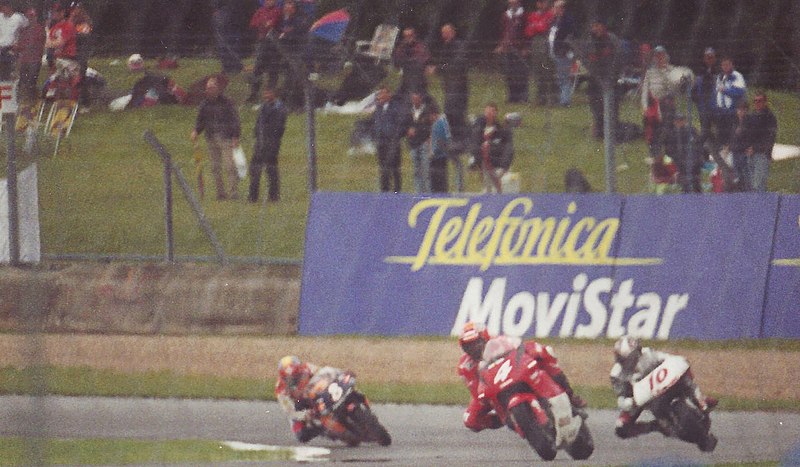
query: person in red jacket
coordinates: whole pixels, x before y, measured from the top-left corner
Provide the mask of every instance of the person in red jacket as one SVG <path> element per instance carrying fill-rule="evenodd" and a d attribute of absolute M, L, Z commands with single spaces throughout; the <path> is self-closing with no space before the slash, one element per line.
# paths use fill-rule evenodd
<path fill-rule="evenodd" d="M 470 392 L 471 400 L 464 414 L 464 425 L 472 431 L 478 432 L 484 429 L 495 429 L 501 427 L 502 423 L 497 415 L 487 403 L 478 398 L 479 374 L 479 367 L 486 344 L 491 338 L 486 328 L 481 324 L 467 321 L 459 338 L 459 345 L 464 353 L 460 359 L 457 369 L 458 374 L 462 377 Z M 553 380 L 563 388 L 569 397 L 572 405 L 578 408 L 584 408 L 587 404 L 581 397 L 575 394 L 566 376 L 560 367 L 551 347 L 532 341 L 524 342 L 525 352 L 537 361 Z"/>
<path fill-rule="evenodd" d="M 554 17 L 549 0 L 537 0 L 535 4 L 535 10 L 528 14 L 525 27 L 524 33 L 530 44 L 531 68 L 536 78 L 537 86 L 537 104 L 545 106 L 554 103 L 558 93 L 555 75 L 555 65 L 549 54 L 548 45 L 548 34 Z"/>
<path fill-rule="evenodd" d="M 249 25 L 251 29 L 255 30 L 257 39 L 255 54 L 255 60 L 250 95 L 247 100 L 250 103 L 257 103 L 259 99 L 259 92 L 261 84 L 261 74 L 268 73 L 268 87 L 273 90 L 278 83 L 281 60 L 280 52 L 275 45 L 277 38 L 275 33 L 278 29 L 282 16 L 281 8 L 277 6 L 276 0 L 266 0 L 262 6 L 252 16 Z"/>
<path fill-rule="evenodd" d="M 50 28 L 48 37 L 45 46 L 48 49 L 52 49 L 54 58 L 61 59 L 75 60 L 77 53 L 77 31 L 69 16 L 69 11 L 62 3 L 58 2 L 52 7 L 51 14 L 53 24 Z"/>

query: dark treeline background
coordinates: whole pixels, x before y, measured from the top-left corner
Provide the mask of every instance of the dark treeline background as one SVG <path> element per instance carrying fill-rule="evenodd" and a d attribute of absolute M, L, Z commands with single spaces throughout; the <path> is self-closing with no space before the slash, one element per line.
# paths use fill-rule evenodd
<path fill-rule="evenodd" d="M 597 17 L 605 19 L 616 34 L 631 41 L 665 45 L 671 53 L 673 63 L 696 66 L 705 47 L 712 46 L 720 53 L 731 55 L 750 83 L 765 86 L 797 89 L 800 85 L 800 0 L 569 0 L 567 10 L 577 18 L 582 31 L 587 32 L 590 19 Z M 258 0 L 83 0 L 95 23 L 94 54 L 101 55 L 140 53 L 150 57 L 168 54 L 184 56 L 213 53 L 214 38 L 211 25 L 211 16 L 214 4 L 226 4 L 232 11 L 231 29 L 239 34 L 237 45 L 243 56 L 251 55 L 254 37 L 247 25 L 250 17 L 258 5 Z M 471 49 L 477 66 L 490 63 L 490 52 L 499 34 L 499 18 L 506 5 L 506 0 L 317 0 L 317 17 L 339 8 L 348 8 L 352 17 L 346 41 L 370 38 L 376 26 L 383 23 L 415 26 L 423 37 L 435 48 L 438 27 L 447 22 L 455 24 L 462 37 L 473 42 Z M 54 0 L 20 1 L 16 5 L 34 4 L 45 11 Z M 527 10 L 533 8 L 533 0 L 522 0 Z"/>

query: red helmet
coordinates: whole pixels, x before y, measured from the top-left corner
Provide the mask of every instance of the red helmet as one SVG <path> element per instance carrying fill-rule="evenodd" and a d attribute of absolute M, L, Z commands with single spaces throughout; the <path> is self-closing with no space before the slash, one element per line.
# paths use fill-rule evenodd
<path fill-rule="evenodd" d="M 285 356 L 279 362 L 278 369 L 279 377 L 284 384 L 288 391 L 293 397 L 297 397 L 301 394 L 312 375 L 312 372 L 308 365 L 295 356 Z"/>
<path fill-rule="evenodd" d="M 490 338 L 488 331 L 483 324 L 470 321 L 465 324 L 459 338 L 459 344 L 462 350 L 474 360 L 480 360 L 486 343 Z"/>

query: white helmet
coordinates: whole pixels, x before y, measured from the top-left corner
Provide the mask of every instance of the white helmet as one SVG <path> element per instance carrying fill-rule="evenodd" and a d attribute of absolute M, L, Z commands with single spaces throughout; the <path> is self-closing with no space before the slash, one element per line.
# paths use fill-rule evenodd
<path fill-rule="evenodd" d="M 614 351 L 615 359 L 617 362 L 626 366 L 633 364 L 638 361 L 642 350 L 641 343 L 639 339 L 628 335 L 624 335 L 617 340 L 614 346 Z"/>
<path fill-rule="evenodd" d="M 140 54 L 136 53 L 130 56 L 127 61 L 127 65 L 129 69 L 133 71 L 142 69 L 144 65 L 144 59 Z"/>

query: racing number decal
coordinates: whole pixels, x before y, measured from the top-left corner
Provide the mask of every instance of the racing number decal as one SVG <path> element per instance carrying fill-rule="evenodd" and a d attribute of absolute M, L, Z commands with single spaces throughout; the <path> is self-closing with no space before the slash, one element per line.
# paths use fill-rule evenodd
<path fill-rule="evenodd" d="M 512 368 L 510 359 L 507 359 L 499 369 L 495 375 L 494 384 L 498 384 L 498 383 L 503 381 L 507 378 L 510 373 Z"/>
<path fill-rule="evenodd" d="M 668 368 L 662 367 L 656 372 L 651 372 L 649 379 L 650 390 L 653 391 L 655 388 L 656 384 L 660 385 L 666 380 L 668 373 Z"/>
<path fill-rule="evenodd" d="M 328 391 L 330 394 L 333 402 L 337 402 L 342 396 L 343 392 L 343 390 L 337 383 L 333 383 L 328 387 Z"/>

